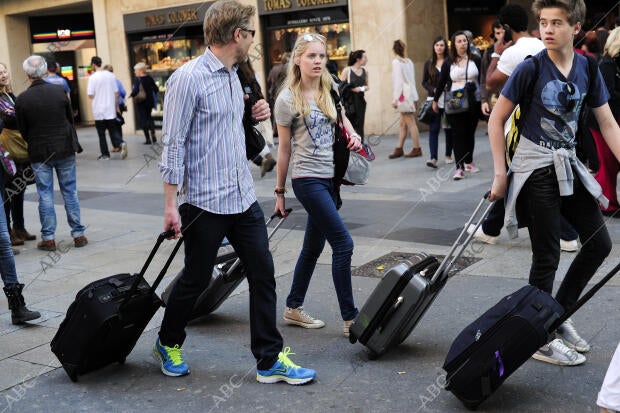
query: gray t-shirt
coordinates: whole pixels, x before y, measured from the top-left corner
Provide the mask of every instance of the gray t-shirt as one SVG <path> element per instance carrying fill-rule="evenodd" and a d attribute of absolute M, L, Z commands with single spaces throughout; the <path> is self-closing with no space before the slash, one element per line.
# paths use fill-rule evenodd
<path fill-rule="evenodd" d="M 314 101 L 310 102 L 311 110 L 305 120 L 294 110 L 292 92 L 288 89 L 284 89 L 278 96 L 275 105 L 275 118 L 277 124 L 291 128 L 292 156 L 292 178 L 310 177 L 327 178 L 332 178 L 334 174 L 333 152 L 334 134 L 334 121 L 325 116 Z"/>

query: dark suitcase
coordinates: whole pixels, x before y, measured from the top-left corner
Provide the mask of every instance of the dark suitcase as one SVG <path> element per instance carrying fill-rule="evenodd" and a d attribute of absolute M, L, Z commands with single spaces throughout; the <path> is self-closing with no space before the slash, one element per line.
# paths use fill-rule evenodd
<path fill-rule="evenodd" d="M 620 268 L 620 263 L 580 299 L 572 309 L 566 312 L 549 294 L 529 285 L 504 298 L 461 332 L 454 341 L 448 353 L 443 367 L 446 372 L 446 388 L 462 401 L 467 408 L 474 409 L 490 396 L 504 381 L 548 341 L 549 335 L 593 296 Z"/>
<path fill-rule="evenodd" d="M 135 345 L 139 337 L 154 314 L 163 304 L 155 291 L 182 243 L 182 237 L 176 244 L 170 256 L 152 286 L 145 281 L 144 275 L 158 248 L 165 239 L 175 234 L 171 230 L 159 235 L 156 243 L 139 274 L 118 274 L 90 283 L 78 292 L 74 301 L 70 306 L 65 317 L 51 343 L 51 350 L 55 354 L 72 381 L 77 381 L 78 376 L 115 362 L 123 363 Z"/>
<path fill-rule="evenodd" d="M 216 260 L 216 265 L 214 266 L 210 283 L 197 300 L 190 318 L 192 320 L 209 314 L 216 310 L 234 291 L 238 286 L 246 277 L 245 269 L 236 253 L 230 251 L 229 249 L 222 247 L 218 253 Z M 181 270 L 166 288 L 162 295 L 162 300 L 166 303 L 174 285 L 177 283 L 182 274 Z M 283 223 L 286 217 L 282 218 L 280 214 L 273 214 L 266 223 L 268 226 L 276 217 L 281 218 L 275 226 L 269 233 L 268 238 L 270 239 Z M 287 214 L 291 213 L 293 209 L 287 209 Z"/>
<path fill-rule="evenodd" d="M 375 359 L 406 339 L 431 305 L 451 275 L 450 270 L 473 238 L 473 234 L 467 234 L 467 227 L 479 216 L 477 228 L 491 209 L 491 202 L 480 216 L 480 212 L 486 202 L 487 194 L 479 203 L 445 258 L 440 265 L 436 258 L 423 253 L 415 255 L 412 260 L 403 262 L 390 269 L 377 286 L 350 327 L 350 343 L 358 341 L 370 350 L 369 357 Z"/>

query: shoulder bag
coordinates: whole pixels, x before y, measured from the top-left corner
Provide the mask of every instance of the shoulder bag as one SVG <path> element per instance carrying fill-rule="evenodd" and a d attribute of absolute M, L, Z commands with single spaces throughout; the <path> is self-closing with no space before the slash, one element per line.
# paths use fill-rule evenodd
<path fill-rule="evenodd" d="M 4 128 L 0 134 L 0 142 L 9 153 L 13 160 L 21 163 L 29 161 L 28 150 L 28 145 L 18 130 Z"/>
<path fill-rule="evenodd" d="M 426 124 L 431 124 L 435 119 L 438 114 L 434 112 L 432 108 L 433 100 L 429 98 L 418 108 L 417 113 L 418 120 Z"/>
<path fill-rule="evenodd" d="M 138 77 L 139 87 L 138 92 L 134 97 L 134 102 L 138 103 L 142 103 L 145 102 L 147 97 L 146 92 L 142 84 L 142 80 Z"/>
<path fill-rule="evenodd" d="M 476 92 L 472 88 L 467 79 L 468 71 L 469 57 L 466 62 L 465 79 L 465 84 L 463 88 L 458 89 L 451 91 L 446 90 L 444 93 L 444 109 L 446 114 L 449 115 L 457 114 L 467 112 L 470 110 L 470 103 L 472 98 L 471 94 Z"/>

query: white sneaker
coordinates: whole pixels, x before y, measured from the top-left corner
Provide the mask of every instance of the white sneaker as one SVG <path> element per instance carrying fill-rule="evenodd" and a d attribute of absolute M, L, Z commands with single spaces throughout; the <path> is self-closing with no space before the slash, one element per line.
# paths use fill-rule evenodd
<path fill-rule="evenodd" d="M 560 247 L 561 251 L 571 252 L 575 252 L 578 251 L 579 247 L 578 242 L 577 240 L 569 240 L 571 241 L 560 239 Z"/>
<path fill-rule="evenodd" d="M 469 164 L 465 163 L 467 164 L 464 164 L 464 168 L 465 172 L 476 173 L 480 172 L 480 169 L 473 164 L 474 163 Z"/>
<path fill-rule="evenodd" d="M 293 308 L 286 307 L 283 318 L 288 324 L 298 325 L 299 326 L 310 329 L 314 329 L 323 327 L 326 324 L 322 321 L 314 318 L 304 311 L 303 307 Z"/>
<path fill-rule="evenodd" d="M 590 346 L 585 339 L 579 336 L 577 332 L 571 319 L 569 318 L 563 323 L 559 326 L 556 332 L 556 337 L 562 339 L 566 346 L 577 351 L 577 352 L 584 353 L 590 351 Z"/>
<path fill-rule="evenodd" d="M 450 164 L 454 163 L 454 161 L 451 156 L 446 156 L 445 158 L 445 162 L 446 164 Z"/>
<path fill-rule="evenodd" d="M 498 236 L 495 236 L 487 235 L 483 230 L 481 225 L 476 231 L 474 235 L 474 238 L 482 242 L 489 244 L 496 244 L 497 242 Z M 471 223 L 467 229 L 467 233 L 470 234 L 473 232 L 476 225 Z"/>
<path fill-rule="evenodd" d="M 532 355 L 534 359 L 552 364 L 564 366 L 573 366 L 583 364 L 586 360 L 585 356 L 566 346 L 561 339 L 554 339 L 554 340 L 540 348 L 537 352 Z"/>
<path fill-rule="evenodd" d="M 127 145 L 124 141 L 121 145 L 121 149 L 120 153 L 121 159 L 125 159 L 126 158 L 128 153 Z"/>

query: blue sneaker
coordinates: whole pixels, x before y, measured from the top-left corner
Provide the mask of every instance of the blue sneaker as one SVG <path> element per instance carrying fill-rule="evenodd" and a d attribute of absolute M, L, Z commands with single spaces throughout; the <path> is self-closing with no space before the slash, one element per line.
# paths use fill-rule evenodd
<path fill-rule="evenodd" d="M 317 376 L 315 370 L 300 367 L 291 361 L 288 356 L 296 353 L 292 353 L 290 347 L 285 347 L 282 352 L 279 353 L 278 360 L 269 370 L 257 370 L 257 381 L 261 383 L 275 383 L 280 381 L 284 381 L 289 384 L 296 385 L 304 384 L 312 380 Z"/>
<path fill-rule="evenodd" d="M 162 346 L 159 337 L 153 347 L 153 357 L 161 363 L 161 370 L 164 375 L 175 377 L 182 376 L 189 374 L 190 372 L 188 365 L 183 361 L 180 347 L 177 343 L 174 347 Z"/>

